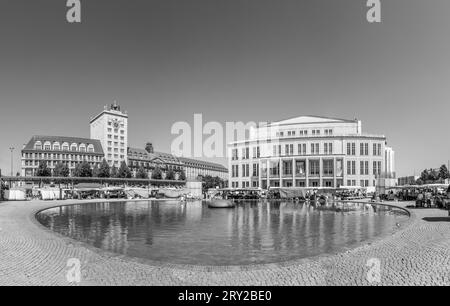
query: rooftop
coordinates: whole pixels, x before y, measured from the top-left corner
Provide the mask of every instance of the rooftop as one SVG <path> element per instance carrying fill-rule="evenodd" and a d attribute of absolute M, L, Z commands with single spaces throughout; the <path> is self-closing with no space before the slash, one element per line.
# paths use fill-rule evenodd
<path fill-rule="evenodd" d="M 22 150 L 34 150 L 35 143 L 39 141 L 44 145 L 45 142 L 49 142 L 53 145 L 56 141 L 62 146 L 63 143 L 68 143 L 70 147 L 70 145 L 74 143 L 78 145 L 83 144 L 87 146 L 91 144 L 94 146 L 94 153 L 100 154 L 104 154 L 102 146 L 99 140 L 92 139 L 88 138 L 75 137 L 59 136 L 52 136 L 34 135 L 25 146 Z"/>
<path fill-rule="evenodd" d="M 154 159 L 160 159 L 168 163 L 196 164 L 205 166 L 218 168 L 225 171 L 228 169 L 222 165 L 217 163 L 209 162 L 201 160 L 182 157 L 177 157 L 169 153 L 160 152 L 148 153 L 146 150 L 138 148 L 128 148 L 128 154 L 133 155 L 138 158 L 141 158 L 150 161 Z"/>

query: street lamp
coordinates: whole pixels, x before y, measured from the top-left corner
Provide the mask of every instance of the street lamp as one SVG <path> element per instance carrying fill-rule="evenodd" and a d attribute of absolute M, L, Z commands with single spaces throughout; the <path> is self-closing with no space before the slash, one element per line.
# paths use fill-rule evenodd
<path fill-rule="evenodd" d="M 13 152 L 15 148 L 14 147 L 10 147 L 9 149 L 11 152 L 11 178 L 13 175 Z"/>

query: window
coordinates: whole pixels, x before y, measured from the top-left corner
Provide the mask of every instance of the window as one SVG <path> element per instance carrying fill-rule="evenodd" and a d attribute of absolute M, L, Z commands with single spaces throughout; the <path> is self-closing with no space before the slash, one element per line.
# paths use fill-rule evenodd
<path fill-rule="evenodd" d="M 318 160 L 310 160 L 309 164 L 309 168 L 310 172 L 309 174 L 312 176 L 319 176 L 320 172 L 320 161 Z"/>
<path fill-rule="evenodd" d="M 320 149 L 319 144 L 320 143 L 313 143 L 315 144 L 311 144 L 311 155 L 318 155 L 320 154 L 319 147 Z"/>
<path fill-rule="evenodd" d="M 253 164 L 253 171 L 252 175 L 255 176 L 259 176 L 259 169 L 258 164 Z"/>
<path fill-rule="evenodd" d="M 355 175 L 356 173 L 356 161 L 347 161 L 347 175 Z"/>
<path fill-rule="evenodd" d="M 286 160 L 288 161 L 283 161 L 283 175 L 292 175 L 292 161 L 290 160 Z"/>
<path fill-rule="evenodd" d="M 295 171 L 296 175 L 304 176 L 306 173 L 306 162 L 302 160 L 297 160 L 295 163 Z"/>
<path fill-rule="evenodd" d="M 237 149 L 233 149 L 232 152 L 232 160 L 237 160 L 238 158 L 238 151 Z"/>
<path fill-rule="evenodd" d="M 327 176 L 333 176 L 334 172 L 334 165 L 333 160 L 323 160 L 323 174 Z"/>
<path fill-rule="evenodd" d="M 324 146 L 324 154 L 333 154 L 333 144 L 331 143 L 325 143 Z"/>
<path fill-rule="evenodd" d="M 279 171 L 280 165 L 278 161 L 273 161 L 275 162 L 270 162 L 270 175 L 273 176 L 278 176 L 280 172 Z"/>
<path fill-rule="evenodd" d="M 285 155 L 293 155 L 293 144 L 286 144 L 285 147 Z"/>
<path fill-rule="evenodd" d="M 363 156 L 368 156 L 369 154 L 369 144 L 367 143 L 360 143 L 360 155 Z"/>

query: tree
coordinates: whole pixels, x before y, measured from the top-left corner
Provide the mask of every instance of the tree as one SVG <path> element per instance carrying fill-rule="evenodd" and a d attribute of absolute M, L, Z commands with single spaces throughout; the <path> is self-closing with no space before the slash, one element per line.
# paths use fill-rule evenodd
<path fill-rule="evenodd" d="M 93 177 L 97 178 L 99 174 L 99 167 L 97 163 L 92 169 L 92 177 Z"/>
<path fill-rule="evenodd" d="M 433 169 L 430 169 L 429 173 L 428 180 L 433 182 L 438 180 L 439 178 L 439 172 Z"/>
<path fill-rule="evenodd" d="M 173 170 L 171 169 L 169 169 L 166 174 L 166 175 L 165 179 L 168 180 L 175 180 L 175 174 Z"/>
<path fill-rule="evenodd" d="M 214 177 L 210 176 L 211 175 L 207 175 L 202 177 L 202 185 L 204 190 L 210 189 L 212 188 L 221 187 L 224 185 L 224 181 L 220 178 L 218 176 Z"/>
<path fill-rule="evenodd" d="M 450 174 L 448 169 L 446 165 L 444 164 L 440 167 L 439 172 L 439 179 L 444 180 L 450 178 Z"/>
<path fill-rule="evenodd" d="M 141 165 L 136 173 L 136 178 L 139 179 L 148 179 L 148 171 L 147 173 L 146 169 L 142 166 Z"/>
<path fill-rule="evenodd" d="M 131 171 L 127 165 L 125 161 L 122 161 L 118 171 L 118 177 L 121 178 L 132 178 L 132 174 Z"/>
<path fill-rule="evenodd" d="M 184 170 L 181 170 L 178 177 L 179 180 L 184 181 L 186 180 L 186 175 Z"/>
<path fill-rule="evenodd" d="M 87 161 L 84 161 L 80 163 L 75 167 L 74 174 L 75 177 L 92 177 L 92 171 L 91 167 Z"/>
<path fill-rule="evenodd" d="M 68 167 L 65 163 L 58 162 L 55 167 L 53 171 L 53 176 L 56 177 L 67 177 L 70 175 L 70 171 Z"/>
<path fill-rule="evenodd" d="M 109 165 L 105 159 L 104 158 L 99 168 L 98 177 L 103 178 L 109 178 L 110 176 L 110 172 L 111 170 Z"/>
<path fill-rule="evenodd" d="M 423 170 L 420 176 L 420 180 L 423 182 L 426 182 L 428 180 L 429 176 L 428 170 L 426 169 L 424 170 Z"/>
<path fill-rule="evenodd" d="M 161 170 L 157 165 L 152 172 L 151 178 L 157 180 L 163 179 L 162 178 L 162 172 Z"/>
<path fill-rule="evenodd" d="M 146 144 L 145 150 L 149 153 L 154 153 L 154 151 L 152 143 L 148 142 Z"/>
<path fill-rule="evenodd" d="M 36 176 L 41 177 L 50 177 L 51 175 L 51 170 L 48 168 L 47 163 L 46 161 L 40 161 L 39 164 L 38 168 L 36 171 Z"/>
<path fill-rule="evenodd" d="M 114 165 L 113 165 L 110 170 L 110 177 L 113 178 L 117 178 L 118 176 L 118 170 L 116 166 Z"/>

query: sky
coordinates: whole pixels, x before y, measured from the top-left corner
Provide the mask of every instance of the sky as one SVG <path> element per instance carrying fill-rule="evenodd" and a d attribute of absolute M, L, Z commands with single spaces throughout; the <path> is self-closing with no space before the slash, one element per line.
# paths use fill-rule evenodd
<path fill-rule="evenodd" d="M 422 169 L 446 164 L 450 157 L 450 144 L 448 140 L 450 105 L 450 25 L 448 0 L 381 0 L 381 23 L 371 24 L 366 21 L 366 0 L 158 0 L 82 0 L 82 23 L 70 25 L 66 20 L 66 3 L 62 0 L 0 0 L 0 167 L 5 175 L 10 173 L 10 147 L 14 147 L 14 173 L 20 168 L 20 148 L 34 135 L 53 135 L 89 137 L 89 119 L 115 100 L 129 113 L 129 146 L 142 147 L 151 140 L 156 150 L 169 152 L 172 140 L 171 125 L 178 121 L 193 122 L 193 113 L 202 113 L 204 121 L 272 121 L 303 115 L 318 115 L 362 120 L 364 132 L 385 135 L 396 153 L 397 176 L 419 174 Z"/>

